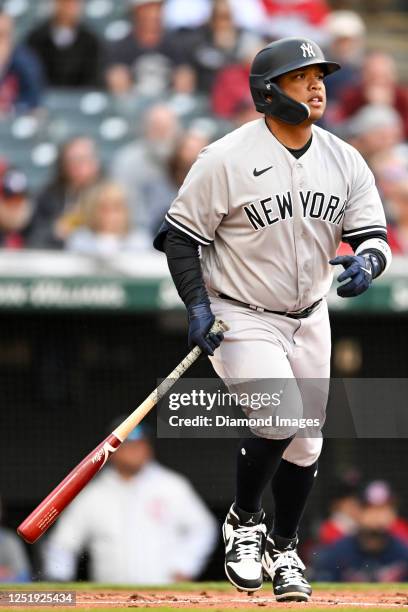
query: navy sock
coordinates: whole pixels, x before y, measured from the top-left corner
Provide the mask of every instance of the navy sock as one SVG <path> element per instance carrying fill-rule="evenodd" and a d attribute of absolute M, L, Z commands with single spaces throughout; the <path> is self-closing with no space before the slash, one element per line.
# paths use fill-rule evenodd
<path fill-rule="evenodd" d="M 272 480 L 272 491 L 275 502 L 275 514 L 272 534 L 287 538 L 292 538 L 296 536 L 299 524 L 317 473 L 317 461 L 310 466 L 302 467 L 282 459 L 278 468 Z"/>
<path fill-rule="evenodd" d="M 272 440 L 255 437 L 241 440 L 237 457 L 236 494 L 236 498 L 235 502 L 238 507 L 247 512 L 253 513 L 259 511 L 262 505 L 262 495 L 265 488 L 277 469 L 281 460 L 282 454 L 293 438 L 289 438 L 282 440 Z"/>

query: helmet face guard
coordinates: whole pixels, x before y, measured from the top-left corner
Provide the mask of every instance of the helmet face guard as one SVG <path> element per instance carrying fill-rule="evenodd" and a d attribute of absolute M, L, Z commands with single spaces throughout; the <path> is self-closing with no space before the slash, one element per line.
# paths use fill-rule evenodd
<path fill-rule="evenodd" d="M 275 83 L 270 81 L 263 84 L 262 88 L 253 88 L 252 93 L 257 111 L 267 115 L 274 116 L 289 124 L 296 125 L 301 123 L 310 116 L 310 109 L 306 104 L 298 102 L 283 92 L 283 90 Z M 266 99 L 267 95 L 272 97 L 271 102 Z"/>
<path fill-rule="evenodd" d="M 301 123 L 310 116 L 310 109 L 306 104 L 298 102 L 286 94 L 274 81 L 277 77 L 297 69 L 313 65 L 320 65 L 327 75 L 339 69 L 339 64 L 326 60 L 322 51 L 314 42 L 307 39 L 287 38 L 272 43 L 260 51 L 256 56 L 252 64 L 250 76 L 250 89 L 257 111 L 277 118 L 289 124 L 295 125 Z M 271 100 L 266 99 L 270 96 Z"/>

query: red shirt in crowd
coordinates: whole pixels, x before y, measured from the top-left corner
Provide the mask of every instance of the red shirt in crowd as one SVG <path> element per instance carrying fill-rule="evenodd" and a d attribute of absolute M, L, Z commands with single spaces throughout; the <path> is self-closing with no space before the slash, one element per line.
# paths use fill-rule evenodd
<path fill-rule="evenodd" d="M 295 15 L 301 17 L 310 24 L 320 24 L 329 13 L 329 9 L 326 0 L 261 0 L 267 13 L 271 16 L 284 16 Z"/>
<path fill-rule="evenodd" d="M 340 99 L 337 111 L 338 115 L 335 119 L 343 120 L 353 115 L 361 108 L 370 103 L 365 96 L 363 88 L 359 84 L 345 89 Z M 403 123 L 405 138 L 408 138 L 408 88 L 396 85 L 394 91 L 395 93 L 393 106 L 400 116 Z"/>
<path fill-rule="evenodd" d="M 232 118 L 237 109 L 242 102 L 251 98 L 248 88 L 248 83 L 250 67 L 239 64 L 235 64 L 221 70 L 218 74 L 215 81 L 212 92 L 212 111 L 218 116 L 227 119 Z"/>

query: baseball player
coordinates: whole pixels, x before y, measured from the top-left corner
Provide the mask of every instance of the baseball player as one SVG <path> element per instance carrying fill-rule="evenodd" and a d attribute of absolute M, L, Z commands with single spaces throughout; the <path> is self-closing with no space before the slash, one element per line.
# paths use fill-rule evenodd
<path fill-rule="evenodd" d="M 210 357 L 216 373 L 224 379 L 330 379 L 330 330 L 326 297 L 332 282 L 333 266 L 343 265 L 337 295 L 347 298 L 362 294 L 390 264 L 391 254 L 387 241 L 385 215 L 371 172 L 356 149 L 314 124 L 323 115 L 326 104 L 324 78 L 341 67 L 326 60 L 320 48 L 310 39 L 287 38 L 271 43 L 257 54 L 251 68 L 250 87 L 255 106 L 264 117 L 246 124 L 203 149 L 173 202 L 154 244 L 166 253 L 171 275 L 188 312 L 190 345 L 198 344 Z M 322 445 L 322 436 L 306 437 L 291 433 L 284 437 L 254 430 L 255 436 L 241 441 L 237 456 L 236 496 L 223 526 L 226 555 L 225 570 L 228 578 L 238 589 L 250 592 L 261 588 L 264 574 L 271 578 L 277 601 L 308 601 L 312 591 L 304 575 L 305 567 L 296 552 L 298 526 L 317 472 L 317 463 Z M 261 494 L 270 482 L 275 504 L 272 530 L 267 534 Z M 226 335 L 207 334 L 216 315 L 231 326 Z M 326 409 L 327 393 L 312 393 L 309 399 L 322 414 Z M 351 256 L 335 257 L 340 240 L 348 242 L 355 253 Z"/>

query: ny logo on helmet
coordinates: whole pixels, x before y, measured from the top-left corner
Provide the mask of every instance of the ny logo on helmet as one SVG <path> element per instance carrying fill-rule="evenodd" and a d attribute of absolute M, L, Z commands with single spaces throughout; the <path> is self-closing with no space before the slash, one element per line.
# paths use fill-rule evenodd
<path fill-rule="evenodd" d="M 315 52 L 311 43 L 306 43 L 304 42 L 300 47 L 300 48 L 303 52 L 303 57 L 315 57 Z"/>

